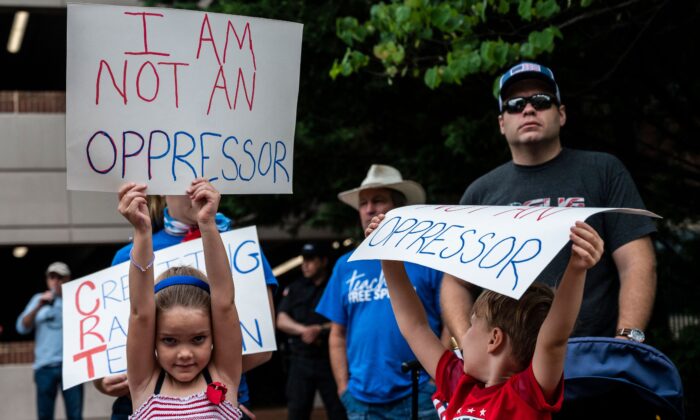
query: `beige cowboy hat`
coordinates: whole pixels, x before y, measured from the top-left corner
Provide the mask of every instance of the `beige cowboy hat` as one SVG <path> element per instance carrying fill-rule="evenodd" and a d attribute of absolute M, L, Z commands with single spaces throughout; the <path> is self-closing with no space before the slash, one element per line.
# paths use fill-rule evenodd
<path fill-rule="evenodd" d="M 365 179 L 361 183 L 360 187 L 345 191 L 338 194 L 338 199 L 356 209 L 359 209 L 359 192 L 363 190 L 374 188 L 385 188 L 394 190 L 400 192 L 406 197 L 406 205 L 425 203 L 426 194 L 422 186 L 416 182 L 403 179 L 400 172 L 396 168 L 387 165 L 373 164 L 370 168 Z"/>

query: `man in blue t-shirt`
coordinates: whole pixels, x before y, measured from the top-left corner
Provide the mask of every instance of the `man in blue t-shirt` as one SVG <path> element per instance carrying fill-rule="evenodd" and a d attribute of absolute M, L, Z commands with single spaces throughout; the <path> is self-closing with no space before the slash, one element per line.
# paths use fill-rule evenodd
<path fill-rule="evenodd" d="M 386 284 L 379 261 L 360 261 L 348 262 L 350 252 L 338 260 L 316 311 L 331 321 L 329 348 L 332 368 L 341 400 L 346 407 L 348 418 L 361 418 L 404 419 L 411 418 L 411 376 L 401 370 L 402 363 L 412 361 L 415 357 L 400 332 L 391 307 Z M 360 187 L 337 194 L 340 200 L 358 210 L 363 230 L 366 229 L 371 219 L 376 215 L 407 204 L 420 204 L 425 202 L 425 192 L 418 183 L 402 179 L 400 172 L 391 166 L 373 164 Z M 432 269 L 405 262 L 407 272 L 425 308 L 431 326 L 436 335 L 440 336 L 441 324 L 439 308 L 439 293 L 442 274 Z M 421 372 L 419 379 L 419 419 L 438 419 L 431 400 L 431 396 L 435 389 L 425 372 Z"/>

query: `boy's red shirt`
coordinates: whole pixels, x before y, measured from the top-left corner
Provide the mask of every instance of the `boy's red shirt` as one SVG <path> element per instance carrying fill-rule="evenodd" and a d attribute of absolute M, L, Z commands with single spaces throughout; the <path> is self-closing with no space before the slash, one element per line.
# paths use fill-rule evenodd
<path fill-rule="evenodd" d="M 537 419 L 551 419 L 551 413 L 560 411 L 563 399 L 563 374 L 552 402 L 548 402 L 545 398 L 539 385 L 535 379 L 531 363 L 525 371 L 515 374 L 504 383 L 486 388 L 483 384 L 463 372 L 463 363 L 453 352 L 448 350 L 441 357 L 436 370 L 436 381 L 437 391 L 433 396 L 433 400 L 441 420 L 475 420 L 520 419 L 524 420 Z"/>

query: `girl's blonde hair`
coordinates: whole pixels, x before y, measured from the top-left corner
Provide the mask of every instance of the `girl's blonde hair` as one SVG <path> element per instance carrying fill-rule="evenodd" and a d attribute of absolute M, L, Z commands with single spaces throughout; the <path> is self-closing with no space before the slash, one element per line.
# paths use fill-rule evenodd
<path fill-rule="evenodd" d="M 151 219 L 152 229 L 154 233 L 164 228 L 164 216 L 163 212 L 166 205 L 165 197 L 160 195 L 148 195 L 148 201 L 149 215 Z"/>
<path fill-rule="evenodd" d="M 194 285 L 181 284 L 167 287 L 155 294 L 156 309 L 157 313 L 163 312 L 177 306 L 182 306 L 187 308 L 200 309 L 210 314 L 211 304 L 210 294 L 206 291 Z M 172 267 L 160 274 L 156 280 L 156 284 L 164 279 L 175 276 L 191 276 L 207 282 L 207 279 L 204 273 L 190 266 L 180 266 L 176 267 Z"/>

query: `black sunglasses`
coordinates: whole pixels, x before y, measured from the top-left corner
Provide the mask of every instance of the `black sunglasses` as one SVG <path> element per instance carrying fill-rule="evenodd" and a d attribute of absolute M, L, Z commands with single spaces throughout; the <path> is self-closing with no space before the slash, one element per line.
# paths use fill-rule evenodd
<path fill-rule="evenodd" d="M 528 103 L 532 104 L 535 110 L 545 110 L 550 108 L 554 104 L 559 105 L 557 99 L 549 94 L 540 93 L 527 97 L 517 97 L 506 100 L 503 105 L 503 110 L 511 114 L 520 113 L 523 111 Z"/>

